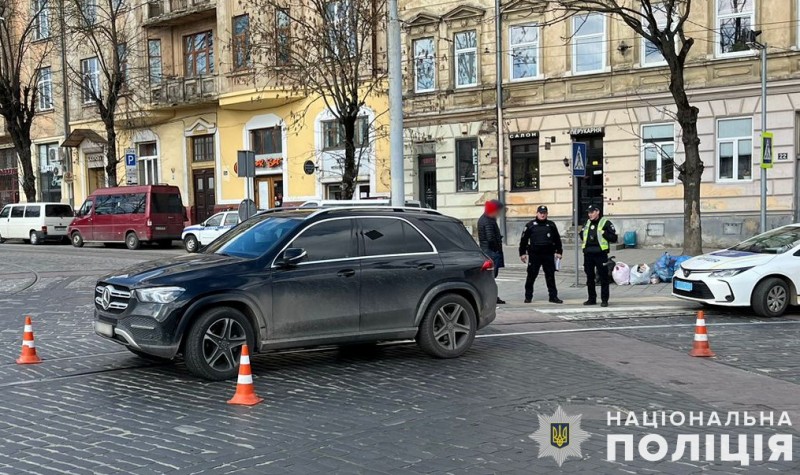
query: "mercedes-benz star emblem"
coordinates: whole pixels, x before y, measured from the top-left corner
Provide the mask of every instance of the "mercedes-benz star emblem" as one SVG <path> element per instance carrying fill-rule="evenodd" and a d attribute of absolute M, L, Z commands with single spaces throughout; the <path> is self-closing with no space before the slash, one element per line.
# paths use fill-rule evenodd
<path fill-rule="evenodd" d="M 103 290 L 101 297 L 101 304 L 104 310 L 108 310 L 109 307 L 111 303 L 112 295 L 112 288 L 113 287 L 109 286 Z"/>

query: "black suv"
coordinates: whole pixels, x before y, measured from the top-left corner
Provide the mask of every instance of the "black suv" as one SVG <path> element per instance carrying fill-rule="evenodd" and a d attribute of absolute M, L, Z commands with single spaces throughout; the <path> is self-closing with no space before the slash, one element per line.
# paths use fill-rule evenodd
<path fill-rule="evenodd" d="M 427 209 L 373 207 L 267 212 L 256 215 L 232 229 L 197 254 L 142 264 L 100 279 L 95 288 L 95 332 L 123 344 L 140 357 L 170 360 L 181 352 L 191 373 L 212 380 L 230 379 L 237 374 L 240 349 L 245 342 L 257 352 L 311 346 L 364 343 L 415 338 L 422 349 L 435 357 L 448 358 L 460 356 L 471 346 L 476 331 L 494 321 L 497 292 L 492 261 L 485 256 L 460 221 Z"/>

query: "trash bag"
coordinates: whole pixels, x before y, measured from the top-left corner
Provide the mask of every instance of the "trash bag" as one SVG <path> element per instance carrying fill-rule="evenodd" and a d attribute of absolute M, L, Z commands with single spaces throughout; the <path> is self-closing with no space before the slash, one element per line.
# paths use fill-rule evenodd
<path fill-rule="evenodd" d="M 674 272 L 674 257 L 667 252 L 665 252 L 657 261 L 654 266 L 654 273 L 659 277 L 660 281 L 665 282 L 671 282 Z"/>
<path fill-rule="evenodd" d="M 657 274 L 653 273 L 650 278 L 650 284 L 659 284 L 661 281 Z"/>
<path fill-rule="evenodd" d="M 615 283 L 619 285 L 630 285 L 630 268 L 626 263 L 618 262 L 615 266 L 612 272 L 612 277 Z"/>
<path fill-rule="evenodd" d="M 691 256 L 682 255 L 674 258 L 673 265 L 673 274 L 679 270 L 680 268 L 680 264 L 685 261 L 691 259 Z"/>
<path fill-rule="evenodd" d="M 652 275 L 651 267 L 646 264 L 642 263 L 630 269 L 630 285 L 642 285 L 650 283 L 651 273 Z"/>

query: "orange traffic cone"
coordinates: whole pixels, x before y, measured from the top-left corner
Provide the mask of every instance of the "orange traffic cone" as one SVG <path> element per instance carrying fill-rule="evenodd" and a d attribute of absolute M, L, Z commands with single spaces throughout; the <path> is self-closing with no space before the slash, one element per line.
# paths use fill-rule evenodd
<path fill-rule="evenodd" d="M 31 318 L 30 316 L 26 316 L 25 321 L 22 346 L 20 357 L 16 361 L 17 364 L 36 364 L 41 362 L 41 360 L 37 354 L 35 349 Z"/>
<path fill-rule="evenodd" d="M 248 348 L 246 344 L 241 347 L 240 365 L 236 391 L 234 397 L 228 401 L 228 404 L 252 406 L 264 401 L 255 394 Z"/>
<path fill-rule="evenodd" d="M 702 310 L 698 312 L 694 337 L 693 347 L 689 354 L 694 357 L 712 357 L 716 355 L 711 351 L 708 339 L 708 335 L 703 312 Z"/>

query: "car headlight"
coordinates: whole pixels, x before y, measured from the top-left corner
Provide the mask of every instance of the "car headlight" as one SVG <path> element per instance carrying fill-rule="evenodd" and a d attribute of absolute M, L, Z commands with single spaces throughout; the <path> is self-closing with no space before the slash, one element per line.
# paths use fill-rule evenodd
<path fill-rule="evenodd" d="M 136 289 L 137 299 L 142 302 L 151 303 L 167 304 L 175 301 L 185 290 L 184 288 L 176 287 L 156 287 L 152 288 Z"/>
<path fill-rule="evenodd" d="M 747 267 L 745 268 L 727 269 L 715 271 L 710 273 L 710 277 L 715 278 L 725 278 L 732 277 L 748 270 L 753 267 Z"/>

